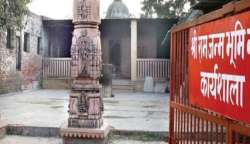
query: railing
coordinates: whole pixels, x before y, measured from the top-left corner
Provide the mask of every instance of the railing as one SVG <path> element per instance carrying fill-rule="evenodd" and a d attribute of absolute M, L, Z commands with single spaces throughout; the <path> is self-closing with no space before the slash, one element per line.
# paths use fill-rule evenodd
<path fill-rule="evenodd" d="M 167 59 L 137 59 L 137 78 L 138 80 L 143 79 L 148 76 L 152 77 L 156 80 L 169 80 L 170 76 L 170 61 Z"/>
<path fill-rule="evenodd" d="M 250 144 L 250 126 L 243 122 L 234 120 L 227 117 L 205 109 L 197 105 L 191 104 L 190 97 L 190 91 L 196 91 L 199 89 L 190 89 L 190 81 L 195 80 L 189 77 L 189 73 L 190 66 L 189 59 L 190 45 L 191 38 L 190 29 L 198 25 L 203 24 L 220 19 L 226 19 L 229 15 L 239 15 L 239 12 L 243 12 L 250 9 L 250 0 L 243 0 L 239 1 L 233 1 L 224 6 L 220 9 L 202 16 L 192 21 L 188 21 L 184 23 L 174 26 L 171 31 L 171 70 L 170 93 L 170 108 L 169 123 L 170 127 L 169 131 L 170 135 L 169 140 L 169 144 L 181 144 L 185 143 L 192 144 L 198 143 L 199 144 L 210 143 L 225 144 Z M 206 103 L 209 105 L 212 103 Z M 211 28 L 212 26 L 210 22 Z"/>
<path fill-rule="evenodd" d="M 138 80 L 143 79 L 148 76 L 152 77 L 156 80 L 169 80 L 170 76 L 170 61 L 167 59 L 137 59 L 137 78 Z M 44 79 L 51 78 L 70 78 L 71 76 L 71 58 L 44 58 L 43 61 L 43 77 Z"/>
<path fill-rule="evenodd" d="M 71 76 L 71 58 L 44 58 L 43 61 L 43 77 L 44 79 L 49 78 L 70 78 Z"/>

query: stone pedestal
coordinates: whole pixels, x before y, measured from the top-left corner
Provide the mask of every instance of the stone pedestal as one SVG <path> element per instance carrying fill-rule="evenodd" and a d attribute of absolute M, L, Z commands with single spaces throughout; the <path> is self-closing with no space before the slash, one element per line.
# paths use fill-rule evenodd
<path fill-rule="evenodd" d="M 63 143 L 66 144 L 103 144 L 108 144 L 108 136 L 111 130 L 111 126 L 110 128 L 109 126 L 104 124 L 101 128 L 94 129 L 80 128 L 75 128 L 69 127 L 66 123 L 65 125 L 61 127 L 61 135 L 63 138 Z"/>
<path fill-rule="evenodd" d="M 101 95 L 101 89 L 102 87 L 99 81 L 101 74 L 102 65 L 101 54 L 101 49 L 100 34 L 98 26 L 100 23 L 99 6 L 100 8 L 100 0 L 74 0 L 74 13 L 73 17 L 74 29 L 72 41 L 71 51 L 72 61 L 71 66 L 73 82 L 69 101 L 69 118 L 66 126 L 62 126 L 61 133 L 65 144 L 92 143 L 105 143 L 109 131 L 106 126 L 103 125 L 103 121 L 102 116 L 104 108 L 103 107 L 103 103 Z"/>
<path fill-rule="evenodd" d="M 144 87 L 144 92 L 154 92 L 154 81 L 152 77 L 147 77 L 145 78 Z"/>

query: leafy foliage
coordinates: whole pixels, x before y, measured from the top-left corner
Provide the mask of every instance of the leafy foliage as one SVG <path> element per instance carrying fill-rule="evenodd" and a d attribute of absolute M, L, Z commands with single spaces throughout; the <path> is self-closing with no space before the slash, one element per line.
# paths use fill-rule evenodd
<path fill-rule="evenodd" d="M 13 28 L 21 28 L 22 26 L 22 22 L 23 18 L 27 13 L 28 9 L 27 8 L 27 4 L 32 0 L 0 0 L 0 29 Z"/>
<path fill-rule="evenodd" d="M 143 0 L 142 5 L 143 5 L 142 10 L 144 12 L 142 15 L 142 17 L 151 18 L 155 14 L 160 18 L 174 18 L 182 16 L 185 14 L 184 9 L 185 4 L 189 2 L 190 3 L 192 4 L 196 1 L 194 0 Z"/>

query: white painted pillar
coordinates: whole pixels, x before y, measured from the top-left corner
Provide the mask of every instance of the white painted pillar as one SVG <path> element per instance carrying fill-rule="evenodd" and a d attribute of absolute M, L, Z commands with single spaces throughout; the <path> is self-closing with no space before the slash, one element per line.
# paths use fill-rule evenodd
<path fill-rule="evenodd" d="M 137 20 L 133 19 L 135 20 L 131 20 L 131 80 L 133 81 L 137 80 L 137 72 L 136 68 L 137 52 Z"/>

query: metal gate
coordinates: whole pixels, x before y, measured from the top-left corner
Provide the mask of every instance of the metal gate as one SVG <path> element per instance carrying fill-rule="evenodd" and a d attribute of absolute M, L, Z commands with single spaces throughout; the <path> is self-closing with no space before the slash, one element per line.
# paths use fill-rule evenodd
<path fill-rule="evenodd" d="M 176 26 L 172 28 L 171 49 L 171 79 L 170 122 L 170 136 L 169 143 L 172 144 L 178 143 L 183 144 L 191 144 L 196 143 L 200 144 L 209 143 L 223 144 L 221 143 L 234 144 L 250 144 L 250 126 L 238 121 L 235 121 L 210 111 L 205 110 L 190 104 L 189 97 L 188 93 L 189 89 L 188 81 L 190 80 L 188 76 L 188 63 L 189 65 L 188 57 L 189 49 L 188 51 L 189 43 L 189 29 L 200 24 L 202 24 L 246 11 L 250 10 L 250 0 L 243 0 L 241 1 L 234 1 L 224 6 L 220 9 L 205 15 L 193 21 L 183 23 Z"/>

